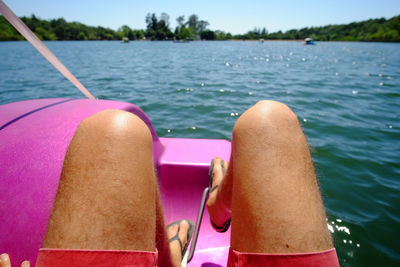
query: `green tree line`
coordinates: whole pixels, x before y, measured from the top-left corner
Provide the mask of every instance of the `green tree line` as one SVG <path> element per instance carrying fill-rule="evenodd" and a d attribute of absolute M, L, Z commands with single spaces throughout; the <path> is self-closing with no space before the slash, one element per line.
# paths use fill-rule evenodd
<path fill-rule="evenodd" d="M 88 26 L 78 22 L 68 22 L 62 18 L 47 20 L 38 19 L 34 14 L 30 17 L 21 17 L 21 20 L 42 40 L 121 40 L 124 36 L 131 40 L 201 40 L 229 40 L 233 39 L 242 40 L 256 40 L 260 39 L 271 40 L 298 40 L 310 37 L 317 41 L 379 41 L 400 42 L 400 15 L 387 19 L 383 18 L 375 19 L 370 19 L 365 21 L 339 25 L 329 25 L 321 27 L 308 27 L 300 29 L 294 29 L 283 32 L 281 31 L 270 33 L 264 28 L 256 28 L 244 34 L 233 35 L 219 30 L 215 31 L 208 29 L 209 23 L 200 19 L 197 15 L 193 14 L 186 19 L 185 16 L 180 16 L 176 19 L 177 25 L 175 29 L 171 29 L 170 22 L 170 16 L 166 13 L 162 13 L 159 17 L 154 13 L 148 13 L 145 18 L 146 25 L 146 29 L 131 29 L 128 25 L 123 25 L 116 31 L 108 28 Z M 0 41 L 25 40 L 22 36 L 7 22 L 3 16 L 0 16 Z"/>
<path fill-rule="evenodd" d="M 294 29 L 283 32 L 280 31 L 272 33 L 268 33 L 265 28 L 263 30 L 256 28 L 254 30 L 242 35 L 236 35 L 232 37 L 235 39 L 243 39 L 290 40 L 296 40 L 303 39 L 310 37 L 318 41 L 379 41 L 400 42 L 400 14 L 387 20 L 384 18 L 374 19 L 370 19 L 366 21 L 358 22 L 354 22 L 349 24 L 333 25 L 329 25 L 321 27 L 307 27 L 298 30 Z"/>
<path fill-rule="evenodd" d="M 42 40 L 113 40 L 122 38 L 121 32 L 102 27 L 93 27 L 77 22 L 67 22 L 63 18 L 48 20 L 44 20 L 37 18 L 34 14 L 30 17 L 21 17 L 21 20 Z M 0 16 L 0 40 L 4 41 L 7 40 L 24 40 L 24 38 L 7 22 L 3 16 Z"/>

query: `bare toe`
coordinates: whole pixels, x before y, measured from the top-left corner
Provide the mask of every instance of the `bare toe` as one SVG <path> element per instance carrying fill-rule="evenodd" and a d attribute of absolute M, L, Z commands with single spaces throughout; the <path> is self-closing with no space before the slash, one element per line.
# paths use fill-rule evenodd
<path fill-rule="evenodd" d="M 186 220 L 182 220 L 179 224 L 175 224 L 167 228 L 168 239 L 170 240 L 169 246 L 170 245 L 171 258 L 174 264 L 174 266 L 180 266 L 180 264 L 182 260 L 182 249 L 186 246 L 187 240 L 188 231 L 190 226 L 188 222 Z M 171 240 L 170 239 L 175 237 L 178 233 L 178 237 L 179 241 L 175 239 Z"/>
<path fill-rule="evenodd" d="M 8 255 L 9 254 L 3 253 L 5 254 L 1 254 L 0 257 L 0 266 L 3 267 L 11 267 L 11 264 L 10 259 Z"/>
<path fill-rule="evenodd" d="M 178 231 L 179 224 L 178 226 L 178 224 L 174 224 L 174 225 L 168 227 L 167 230 L 168 239 L 170 239 L 175 236 Z"/>
<path fill-rule="evenodd" d="M 179 238 L 181 241 L 184 248 L 187 242 L 187 237 L 189 228 L 189 224 L 186 220 L 182 220 L 180 224 Z"/>

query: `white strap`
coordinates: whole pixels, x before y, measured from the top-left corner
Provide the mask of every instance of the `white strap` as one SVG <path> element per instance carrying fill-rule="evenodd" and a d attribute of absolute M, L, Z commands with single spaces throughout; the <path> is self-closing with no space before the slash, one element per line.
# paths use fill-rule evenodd
<path fill-rule="evenodd" d="M 58 59 L 32 31 L 24 24 L 2 0 L 0 0 L 0 11 L 5 18 L 13 25 L 15 29 L 31 43 L 51 64 L 74 85 L 86 96 L 90 99 L 96 99 L 76 78 Z"/>

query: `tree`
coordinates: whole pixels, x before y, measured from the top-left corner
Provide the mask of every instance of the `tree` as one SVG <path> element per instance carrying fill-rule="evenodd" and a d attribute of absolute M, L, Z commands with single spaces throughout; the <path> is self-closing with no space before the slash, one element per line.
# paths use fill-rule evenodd
<path fill-rule="evenodd" d="M 142 30 L 133 30 L 134 38 L 136 40 L 140 40 L 144 38 L 144 31 Z"/>
<path fill-rule="evenodd" d="M 187 27 L 185 27 L 183 26 L 181 31 L 178 36 L 178 39 L 187 40 L 194 40 L 194 36 L 195 32 L 193 28 L 191 26 Z"/>
<path fill-rule="evenodd" d="M 227 40 L 233 36 L 230 33 L 226 33 L 222 31 L 215 31 L 216 36 L 216 40 Z"/>
<path fill-rule="evenodd" d="M 197 32 L 201 32 L 206 30 L 209 25 L 210 24 L 206 21 L 202 20 L 198 22 L 197 28 Z"/>
<path fill-rule="evenodd" d="M 4 17 L 0 15 L 0 41 L 20 40 L 24 40 L 24 38 L 9 24 Z"/>
<path fill-rule="evenodd" d="M 157 29 L 158 20 L 155 13 L 148 13 L 145 20 L 147 25 L 147 30 L 153 29 L 152 30 L 156 31 Z"/>
<path fill-rule="evenodd" d="M 202 40 L 214 40 L 216 39 L 216 35 L 214 31 L 209 30 L 205 30 L 200 32 L 200 36 Z"/>
<path fill-rule="evenodd" d="M 179 30 L 180 32 L 180 30 L 184 24 L 185 18 L 185 16 L 179 16 L 176 20 L 178 24 Z"/>
<path fill-rule="evenodd" d="M 187 25 L 191 27 L 192 27 L 195 32 L 195 33 L 199 33 L 202 31 L 206 30 L 206 29 L 209 24 L 208 22 L 203 20 L 199 20 L 199 17 L 195 14 L 191 14 L 193 15 L 190 15 L 186 24 Z"/>
<path fill-rule="evenodd" d="M 185 16 L 179 16 L 176 20 L 178 24 L 176 28 L 175 29 L 175 38 L 178 39 L 185 39 L 187 38 L 192 40 L 193 39 L 195 34 L 201 35 L 201 32 L 205 31 L 208 28 L 206 27 L 210 24 L 208 22 L 203 20 L 199 20 L 199 17 L 195 14 L 193 14 L 189 16 L 187 21 L 185 23 Z M 203 36 L 207 36 L 207 38 L 212 38 L 211 35 L 207 35 L 207 33 L 204 33 Z M 200 36 L 203 39 L 202 37 Z"/>
<path fill-rule="evenodd" d="M 187 23 L 188 26 L 193 28 L 195 31 L 196 33 L 197 31 L 199 19 L 197 15 L 193 14 L 189 16 Z"/>
<path fill-rule="evenodd" d="M 126 37 L 130 40 L 134 40 L 135 38 L 135 36 L 132 29 L 128 26 L 126 25 L 121 26 L 118 30 L 119 34 L 120 32 L 122 36 L 121 35 L 121 39 L 122 37 Z"/>
<path fill-rule="evenodd" d="M 145 34 L 146 38 L 147 38 L 151 40 L 163 40 L 168 39 L 173 37 L 173 34 L 169 28 L 169 15 L 166 13 L 162 13 L 160 17 L 158 19 L 155 13 L 152 14 L 148 13 L 145 20 L 147 25 L 147 28 Z"/>
<path fill-rule="evenodd" d="M 268 32 L 264 26 L 261 34 L 263 35 L 266 35 Z"/>
<path fill-rule="evenodd" d="M 54 24 L 53 28 L 58 40 L 65 40 L 66 36 L 66 28 L 68 27 L 67 23 L 64 18 L 60 18 L 58 19 L 53 21 L 52 24 Z"/>
<path fill-rule="evenodd" d="M 169 18 L 170 18 L 168 14 L 164 12 L 162 13 L 161 14 L 159 20 L 160 22 L 163 21 L 165 25 L 165 27 L 169 28 Z"/>
<path fill-rule="evenodd" d="M 84 32 L 79 32 L 78 37 L 77 35 L 77 40 L 87 40 L 87 37 Z"/>

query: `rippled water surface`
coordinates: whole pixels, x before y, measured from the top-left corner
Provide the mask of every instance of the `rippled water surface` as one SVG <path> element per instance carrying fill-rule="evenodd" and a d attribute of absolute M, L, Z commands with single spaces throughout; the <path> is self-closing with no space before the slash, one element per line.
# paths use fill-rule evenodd
<path fill-rule="evenodd" d="M 188 43 L 156 42 L 133 42 L 126 44 L 115 42 L 47 42 L 48 46 L 59 58 L 97 98 L 119 100 L 137 104 L 149 115 L 159 135 L 165 137 L 208 138 L 230 139 L 232 127 L 238 116 L 260 99 L 272 99 L 287 103 L 297 114 L 310 143 L 328 216 L 327 222 L 333 234 L 342 266 L 394 266 L 400 263 L 400 154 L 400 45 L 379 43 L 318 43 L 314 46 L 304 46 L 297 42 L 194 42 Z M 27 99 L 55 97 L 83 97 L 72 85 L 58 73 L 27 42 L 0 42 L 0 104 Z"/>

